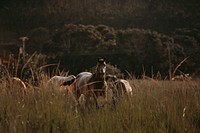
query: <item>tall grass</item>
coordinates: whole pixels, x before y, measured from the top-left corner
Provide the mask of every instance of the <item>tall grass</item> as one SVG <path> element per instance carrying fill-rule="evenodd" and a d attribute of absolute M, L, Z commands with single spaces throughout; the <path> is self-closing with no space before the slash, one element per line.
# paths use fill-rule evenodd
<path fill-rule="evenodd" d="M 115 109 L 110 104 L 107 107 L 96 110 L 96 108 L 87 114 L 82 112 L 74 113 L 74 111 L 71 107 L 69 98 L 59 95 L 52 95 L 45 88 L 46 79 L 44 82 L 41 82 L 37 90 L 33 93 L 29 93 L 23 97 L 19 97 L 15 95 L 12 95 L 3 90 L 7 89 L 5 83 L 6 82 L 1 82 L 0 101 L 0 131 L 3 132 L 57 132 L 76 132 L 80 133 L 84 132 L 91 133 L 98 132 L 102 133 L 109 132 L 114 132 L 147 133 L 181 133 L 185 132 L 196 133 L 200 132 L 200 92 L 199 87 L 200 83 L 197 81 L 191 81 L 187 82 L 183 81 L 161 81 L 139 80 L 129 80 L 134 90 L 134 94 L 132 97 L 128 98 L 124 96 L 118 102 Z"/>

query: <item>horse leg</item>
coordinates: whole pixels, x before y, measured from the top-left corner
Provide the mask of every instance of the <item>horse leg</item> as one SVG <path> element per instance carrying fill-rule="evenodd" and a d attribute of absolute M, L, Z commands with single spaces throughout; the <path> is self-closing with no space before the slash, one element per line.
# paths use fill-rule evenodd
<path fill-rule="evenodd" d="M 97 97 L 95 93 L 94 94 L 94 90 L 93 92 L 92 90 L 94 99 L 95 100 L 96 108 L 99 109 L 99 106 Z"/>
<path fill-rule="evenodd" d="M 112 99 L 112 100 L 114 108 L 116 108 L 116 105 L 119 99 L 119 93 L 115 85 L 112 89 L 112 94 L 113 92 Z"/>
<path fill-rule="evenodd" d="M 93 92 L 95 91 L 89 90 L 86 94 L 86 107 L 88 108 L 94 103 L 91 103 L 91 98 L 93 98 L 95 102 L 96 108 L 99 109 L 99 107 L 97 97 L 95 93 Z"/>
<path fill-rule="evenodd" d="M 87 113 L 88 112 L 91 110 L 91 97 L 88 91 L 85 95 L 85 105 L 86 109 L 85 107 Z"/>

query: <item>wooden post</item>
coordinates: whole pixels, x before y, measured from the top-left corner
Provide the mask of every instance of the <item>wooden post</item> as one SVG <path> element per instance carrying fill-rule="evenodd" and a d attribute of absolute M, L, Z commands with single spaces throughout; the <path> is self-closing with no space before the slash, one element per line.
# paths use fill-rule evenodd
<path fill-rule="evenodd" d="M 21 37 L 18 39 L 22 40 L 22 51 L 19 52 L 22 52 L 23 62 L 24 64 L 25 60 L 25 52 L 26 54 L 25 49 L 25 43 L 28 39 L 29 41 L 29 38 L 25 36 L 26 37 Z"/>
<path fill-rule="evenodd" d="M 169 43 L 167 46 L 168 48 L 168 56 L 169 70 L 169 80 L 173 79 L 172 78 L 172 72 L 171 59 L 171 51 Z"/>

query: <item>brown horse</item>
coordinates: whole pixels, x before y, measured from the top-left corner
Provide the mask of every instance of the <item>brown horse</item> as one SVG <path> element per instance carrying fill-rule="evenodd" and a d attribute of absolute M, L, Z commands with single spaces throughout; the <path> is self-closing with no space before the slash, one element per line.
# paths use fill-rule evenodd
<path fill-rule="evenodd" d="M 97 98 L 101 96 L 107 101 L 107 84 L 105 79 L 106 71 L 106 63 L 105 58 L 98 58 L 98 60 L 95 71 L 94 73 L 87 72 L 83 72 L 79 73 L 76 77 L 75 88 L 74 90 L 77 98 L 78 100 L 82 93 L 85 97 L 86 105 L 86 108 L 91 98 L 94 98 L 96 105 L 97 109 L 99 106 Z"/>

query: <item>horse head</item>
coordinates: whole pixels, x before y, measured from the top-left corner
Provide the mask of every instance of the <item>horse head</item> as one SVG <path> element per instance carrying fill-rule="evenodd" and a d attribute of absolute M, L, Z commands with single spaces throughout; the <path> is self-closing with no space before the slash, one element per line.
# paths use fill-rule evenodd
<path fill-rule="evenodd" d="M 98 58 L 98 60 L 96 68 L 96 74 L 97 74 L 101 77 L 105 77 L 106 71 L 106 59 L 104 58 Z"/>

